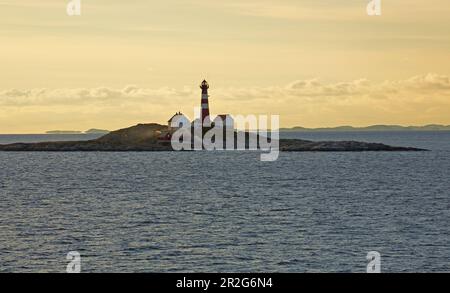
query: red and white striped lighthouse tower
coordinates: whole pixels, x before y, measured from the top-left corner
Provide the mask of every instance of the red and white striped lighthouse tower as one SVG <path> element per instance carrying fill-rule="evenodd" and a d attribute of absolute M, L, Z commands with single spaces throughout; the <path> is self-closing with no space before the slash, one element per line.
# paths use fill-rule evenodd
<path fill-rule="evenodd" d="M 201 83 L 200 88 L 202 89 L 201 106 L 201 115 L 200 120 L 201 118 L 202 125 L 206 123 L 206 124 L 210 124 L 210 120 L 209 101 L 209 97 L 208 92 L 209 86 L 208 82 L 205 80 Z"/>

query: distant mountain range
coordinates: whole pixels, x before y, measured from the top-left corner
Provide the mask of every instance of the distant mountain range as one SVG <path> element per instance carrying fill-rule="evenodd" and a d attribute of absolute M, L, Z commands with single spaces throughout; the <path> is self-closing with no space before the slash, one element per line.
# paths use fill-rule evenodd
<path fill-rule="evenodd" d="M 97 129 L 90 129 L 84 132 L 80 131 L 65 131 L 59 130 L 47 131 L 46 134 L 60 134 L 58 135 L 65 134 L 107 134 L 111 132 L 107 130 Z"/>
<path fill-rule="evenodd" d="M 410 126 L 388 125 L 376 125 L 365 127 L 341 126 L 337 127 L 321 128 L 308 128 L 297 126 L 299 127 L 287 128 L 280 128 L 280 131 L 287 132 L 336 132 L 343 131 L 341 132 L 360 131 L 401 131 L 450 131 L 450 125 L 446 125 L 430 124 L 431 125 L 419 126 Z M 111 132 L 107 130 L 97 129 L 91 129 L 86 131 L 65 131 L 59 130 L 47 131 L 46 134 L 107 134 Z"/>
<path fill-rule="evenodd" d="M 410 126 L 388 125 L 376 125 L 365 127 L 359 127 L 345 126 L 326 128 L 307 128 L 301 127 L 285 128 L 281 128 L 280 131 L 284 131 L 309 132 L 332 131 L 393 131 L 450 131 L 450 125 L 444 126 L 446 125 L 441 125 L 431 124 L 433 125 L 419 126 Z"/>

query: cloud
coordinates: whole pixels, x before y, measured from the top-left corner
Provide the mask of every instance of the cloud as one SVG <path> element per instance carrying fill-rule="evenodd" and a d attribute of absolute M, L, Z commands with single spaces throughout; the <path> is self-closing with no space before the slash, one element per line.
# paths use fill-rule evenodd
<path fill-rule="evenodd" d="M 429 74 L 421 76 L 416 76 L 409 79 L 404 82 L 404 85 L 406 85 L 410 88 L 416 89 L 435 90 L 449 90 L 450 88 L 450 79 L 448 76 L 442 75 L 432 74 Z"/>
<path fill-rule="evenodd" d="M 55 89 L 51 90 L 45 89 L 33 89 L 27 90 L 13 89 L 0 91 L 0 106 L 19 107 L 43 106 L 80 105 L 95 105 L 99 106 L 106 105 L 119 105 L 128 103 L 159 102 L 166 101 L 169 99 L 180 99 L 193 93 L 190 89 L 186 88 L 180 90 L 171 88 L 149 89 L 140 88 L 136 86 L 130 85 L 120 89 L 116 89 L 105 87 L 101 87 L 89 89 Z"/>
<path fill-rule="evenodd" d="M 282 125 L 329 126 L 344 124 L 363 125 L 383 123 L 410 124 L 419 124 L 436 123 L 450 124 L 450 80 L 448 76 L 430 73 L 401 80 L 374 82 L 365 79 L 328 83 L 315 79 L 296 80 L 284 86 L 211 88 L 211 102 L 212 114 L 226 113 L 235 114 L 281 114 Z M 79 125 L 81 118 L 86 122 L 84 127 L 101 127 L 114 129 L 132 123 L 147 122 L 164 122 L 174 111 L 182 111 L 192 118 L 194 107 L 200 102 L 198 89 L 186 87 L 180 89 L 168 87 L 151 89 L 130 85 L 120 89 L 106 87 L 73 89 L 13 89 L 0 91 L 0 122 L 17 121 L 31 123 L 35 120 L 44 123 L 48 116 L 50 126 L 51 116 Z M 56 127 L 47 126 L 46 130 Z"/>
<path fill-rule="evenodd" d="M 447 75 L 430 74 L 415 76 L 404 80 L 390 81 L 375 83 L 365 79 L 358 79 L 350 81 L 331 83 L 324 83 L 317 79 L 296 80 L 285 86 L 256 87 L 212 89 L 217 97 L 224 97 L 224 101 L 238 101 L 247 102 L 268 99 L 280 102 L 290 98 L 319 100 L 323 101 L 330 100 L 351 100 L 355 102 L 364 98 L 377 100 L 381 97 L 396 99 L 410 99 L 416 97 L 447 97 L 450 92 L 450 79 Z M 166 104 L 173 104 L 197 96 L 198 92 L 191 88 L 186 87 L 181 89 L 166 87 L 155 89 L 138 87 L 130 84 L 122 89 L 117 89 L 105 87 L 73 89 L 29 89 L 25 90 L 15 89 L 0 91 L 0 105 L 6 107 L 56 106 L 63 105 L 110 105 L 137 104 L 141 103 Z"/>
<path fill-rule="evenodd" d="M 379 100 L 381 97 L 393 99 L 407 100 L 411 98 L 427 96 L 430 97 L 449 97 L 450 89 L 450 77 L 443 75 L 431 74 L 417 76 L 403 80 L 391 81 L 387 81 L 376 83 L 370 81 L 366 79 L 358 79 L 350 81 L 331 83 L 324 83 L 317 79 L 298 80 L 291 83 L 284 87 L 271 87 L 230 89 L 224 90 L 221 94 L 227 95 L 231 99 L 235 100 L 272 99 L 278 101 L 296 97 L 299 101 L 303 100 L 330 101 L 349 100 L 356 102 L 365 99 Z"/>

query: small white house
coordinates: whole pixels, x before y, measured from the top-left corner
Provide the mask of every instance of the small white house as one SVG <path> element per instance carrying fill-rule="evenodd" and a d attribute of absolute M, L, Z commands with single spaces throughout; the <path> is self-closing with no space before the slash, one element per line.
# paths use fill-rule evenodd
<path fill-rule="evenodd" d="M 190 121 L 185 115 L 180 112 L 177 112 L 168 122 L 168 129 L 171 131 L 176 131 L 176 130 L 190 125 Z"/>
<path fill-rule="evenodd" d="M 214 122 L 215 126 L 224 127 L 228 130 L 234 130 L 234 124 L 235 124 L 234 120 L 232 116 L 228 114 L 224 114 L 222 115 L 218 115 L 214 120 Z"/>

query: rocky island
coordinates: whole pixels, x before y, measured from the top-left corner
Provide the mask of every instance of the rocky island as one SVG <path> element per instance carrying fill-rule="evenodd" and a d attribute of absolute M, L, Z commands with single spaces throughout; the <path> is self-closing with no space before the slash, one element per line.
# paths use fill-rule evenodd
<path fill-rule="evenodd" d="M 0 145 L 0 151 L 41 151 L 62 152 L 87 151 L 173 151 L 170 141 L 161 141 L 161 133 L 167 132 L 167 126 L 153 123 L 151 124 L 139 124 L 132 127 L 111 132 L 97 139 L 86 141 L 43 142 L 39 143 L 19 143 L 4 145 Z M 400 147 L 390 146 L 378 143 L 372 143 L 349 141 L 325 141 L 321 142 L 293 139 L 280 139 L 279 144 L 280 151 L 297 152 L 351 152 L 374 151 L 426 151 L 421 149 L 406 147 Z M 252 134 L 246 133 L 247 140 Z"/>

